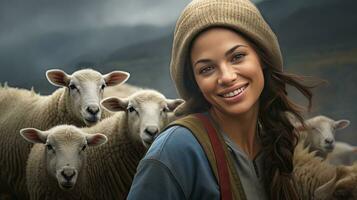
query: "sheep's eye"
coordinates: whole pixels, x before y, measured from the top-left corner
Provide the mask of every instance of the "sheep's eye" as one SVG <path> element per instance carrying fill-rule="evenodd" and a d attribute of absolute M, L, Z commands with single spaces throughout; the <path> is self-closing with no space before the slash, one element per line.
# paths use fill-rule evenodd
<path fill-rule="evenodd" d="M 48 144 L 46 146 L 48 151 L 49 150 L 53 150 L 53 149 L 52 145 Z"/>
<path fill-rule="evenodd" d="M 169 108 L 165 106 L 162 110 L 162 112 L 168 112 L 169 110 Z"/>
<path fill-rule="evenodd" d="M 105 84 L 102 84 L 101 89 L 102 90 L 106 87 Z"/>
<path fill-rule="evenodd" d="M 82 148 L 82 152 L 83 151 L 86 149 L 86 145 L 85 144 Z"/>
<path fill-rule="evenodd" d="M 136 111 L 135 108 L 131 106 L 132 107 L 128 107 L 128 109 L 127 109 L 130 113 Z"/>
<path fill-rule="evenodd" d="M 74 84 L 70 84 L 69 87 L 72 91 L 73 90 L 77 89 L 77 88 Z"/>

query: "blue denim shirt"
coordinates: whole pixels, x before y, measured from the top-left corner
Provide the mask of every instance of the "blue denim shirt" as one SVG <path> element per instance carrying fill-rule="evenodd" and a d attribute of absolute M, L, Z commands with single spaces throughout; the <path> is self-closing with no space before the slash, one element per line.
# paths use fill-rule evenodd
<path fill-rule="evenodd" d="M 196 139 L 188 129 L 180 126 L 173 126 L 162 133 L 154 142 L 143 159 L 140 162 L 130 191 L 128 195 L 129 200 L 134 199 L 153 200 L 168 199 L 172 200 L 179 199 L 220 199 L 219 188 L 215 177 L 210 167 L 210 165 L 202 148 Z M 263 187 L 261 176 L 257 176 L 259 170 L 261 170 L 261 158 L 259 161 L 259 156 L 253 161 L 249 160 L 240 150 L 235 147 L 228 137 L 224 137 L 230 151 L 234 156 L 237 163 L 236 167 L 240 176 L 246 195 L 248 199 L 266 199 L 266 194 Z"/>

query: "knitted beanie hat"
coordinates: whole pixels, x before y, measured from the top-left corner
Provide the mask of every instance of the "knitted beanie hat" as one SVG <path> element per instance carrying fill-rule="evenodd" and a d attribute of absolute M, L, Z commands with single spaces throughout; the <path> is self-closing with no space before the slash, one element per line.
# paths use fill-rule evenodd
<path fill-rule="evenodd" d="M 186 114 L 202 110 L 202 106 L 207 104 L 196 85 L 192 73 L 190 57 L 190 47 L 192 42 L 197 35 L 203 31 L 211 27 L 226 27 L 235 30 L 251 41 L 266 54 L 270 64 L 275 68 L 280 71 L 282 70 L 283 61 L 278 42 L 276 36 L 261 15 L 259 11 L 250 0 L 194 0 L 188 4 L 181 14 L 176 24 L 173 43 L 170 67 L 171 76 L 174 81 L 179 94 L 186 102 L 178 108 L 176 114 Z"/>

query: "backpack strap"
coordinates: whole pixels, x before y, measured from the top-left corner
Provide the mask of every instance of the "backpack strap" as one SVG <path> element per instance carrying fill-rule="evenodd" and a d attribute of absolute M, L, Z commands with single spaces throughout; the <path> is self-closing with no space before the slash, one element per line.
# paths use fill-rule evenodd
<path fill-rule="evenodd" d="M 238 174 L 234 165 L 234 161 L 231 154 L 227 151 L 226 145 L 223 138 L 220 134 L 217 134 L 216 130 L 213 125 L 213 124 L 207 116 L 203 114 L 193 114 L 177 120 L 171 123 L 169 127 L 173 126 L 178 125 L 185 127 L 190 130 L 195 137 L 198 141 L 203 149 L 210 164 L 212 170 L 214 174 L 219 185 L 221 198 L 223 200 L 230 200 L 234 199 L 239 200 L 247 200 Z"/>
<path fill-rule="evenodd" d="M 224 200 L 232 200 L 232 193 L 231 188 L 227 163 L 225 154 L 223 150 L 224 144 L 221 143 L 218 138 L 216 130 L 215 130 L 207 116 L 204 115 L 200 113 L 195 114 L 195 116 L 200 119 L 203 124 L 204 124 L 205 128 L 210 140 L 216 160 L 216 164 L 218 173 L 218 182 L 220 187 L 220 191 L 221 199 Z"/>

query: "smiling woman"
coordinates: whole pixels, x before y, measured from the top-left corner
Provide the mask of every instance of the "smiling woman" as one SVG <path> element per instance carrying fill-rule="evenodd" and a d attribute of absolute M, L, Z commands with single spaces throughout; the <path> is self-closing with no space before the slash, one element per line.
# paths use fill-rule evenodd
<path fill-rule="evenodd" d="M 128 199 L 279 199 L 299 199 L 294 184 L 292 155 L 298 139 L 285 113 L 289 111 L 302 122 L 298 107 L 287 98 L 286 86 L 290 85 L 296 88 L 311 101 L 312 94 L 309 87 L 299 82 L 299 76 L 284 73 L 282 58 L 277 38 L 254 5 L 248 0 L 193 0 L 183 11 L 176 25 L 171 60 L 171 74 L 180 96 L 187 101 L 178 109 L 177 114 L 190 114 L 174 122 L 155 140 L 145 157 L 140 163 Z"/>

